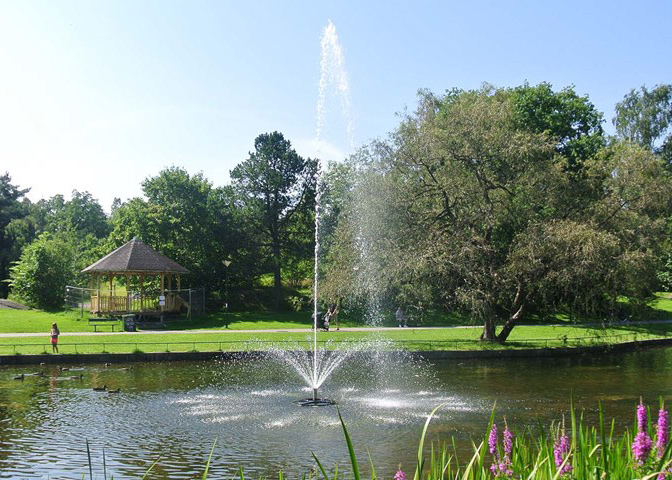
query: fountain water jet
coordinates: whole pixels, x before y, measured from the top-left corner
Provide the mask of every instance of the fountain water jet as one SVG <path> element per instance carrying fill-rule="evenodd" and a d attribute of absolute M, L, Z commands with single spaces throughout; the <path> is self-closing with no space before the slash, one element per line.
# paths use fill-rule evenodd
<path fill-rule="evenodd" d="M 314 261 L 313 340 L 312 373 L 309 378 L 305 377 L 313 391 L 312 399 L 307 399 L 296 402 L 301 405 L 314 406 L 329 405 L 336 402 L 318 398 L 318 388 L 337 365 L 337 363 L 326 369 L 326 374 L 320 375 L 320 368 L 318 368 L 318 351 L 317 344 L 318 322 L 318 290 L 320 239 L 319 234 L 322 192 L 322 163 L 320 152 L 320 140 L 326 112 L 325 103 L 327 90 L 330 85 L 335 85 L 337 94 L 341 100 L 341 105 L 344 116 L 348 119 L 347 132 L 350 143 L 352 146 L 352 123 L 349 112 L 349 86 L 348 77 L 344 64 L 344 58 L 334 24 L 329 20 L 327 25 L 323 30 L 321 41 L 321 52 L 320 65 L 321 73 L 318 92 L 316 141 L 318 148 L 316 180 L 315 235 Z"/>

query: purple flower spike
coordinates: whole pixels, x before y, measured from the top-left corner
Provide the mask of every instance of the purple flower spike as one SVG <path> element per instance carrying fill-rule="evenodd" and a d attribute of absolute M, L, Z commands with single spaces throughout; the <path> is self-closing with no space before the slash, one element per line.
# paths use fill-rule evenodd
<path fill-rule="evenodd" d="M 554 456 L 556 467 L 560 468 L 565 458 L 565 455 L 569 453 L 571 448 L 569 439 L 567 435 L 563 431 L 562 435 L 556 440 L 554 447 Z M 567 461 L 560 472 L 561 475 L 571 472 L 573 468 L 571 464 Z"/>
<path fill-rule="evenodd" d="M 394 480 L 406 480 L 406 476 L 405 472 L 400 469 L 402 468 L 399 468 L 394 477 Z"/>
<path fill-rule="evenodd" d="M 640 403 L 637 408 L 637 412 L 638 430 L 640 432 L 646 430 L 647 426 L 647 411 L 640 398 Z"/>
<path fill-rule="evenodd" d="M 657 438 L 656 447 L 658 458 L 661 458 L 667 446 L 669 439 L 669 431 L 670 429 L 669 416 L 667 411 L 661 408 L 659 412 L 658 420 L 657 425 Z"/>
<path fill-rule="evenodd" d="M 513 440 L 514 436 L 508 428 L 507 424 L 503 433 L 504 440 L 503 441 L 505 458 L 510 459 L 511 457 L 513 446 Z"/>
<path fill-rule="evenodd" d="M 497 456 L 497 439 L 498 435 L 497 424 L 493 423 L 488 442 L 489 448 L 490 453 L 496 456 Z"/>
<path fill-rule="evenodd" d="M 640 431 L 636 436 L 633 442 L 632 447 L 632 452 L 635 459 L 638 465 L 643 465 L 648 457 L 651 451 L 653 444 L 651 439 L 646 432 Z"/>

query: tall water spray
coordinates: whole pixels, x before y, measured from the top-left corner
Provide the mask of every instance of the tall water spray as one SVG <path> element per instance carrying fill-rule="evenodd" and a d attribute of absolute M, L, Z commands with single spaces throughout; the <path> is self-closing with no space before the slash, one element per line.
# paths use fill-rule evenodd
<path fill-rule="evenodd" d="M 349 82 L 346 70 L 343 52 L 337 36 L 335 25 L 329 20 L 323 30 L 321 38 L 320 69 L 321 73 L 318 90 L 316 139 L 318 152 L 316 180 L 315 235 L 314 266 L 314 275 L 313 348 L 311 386 L 313 390 L 313 400 L 317 400 L 317 389 L 327 376 L 319 375 L 317 342 L 318 322 L 318 282 L 319 274 L 320 230 L 322 187 L 322 181 L 321 138 L 326 116 L 326 104 L 327 94 L 332 88 L 335 94 L 340 100 L 342 112 L 347 124 L 346 131 L 350 145 L 353 146 L 353 124 L 350 114 Z"/>

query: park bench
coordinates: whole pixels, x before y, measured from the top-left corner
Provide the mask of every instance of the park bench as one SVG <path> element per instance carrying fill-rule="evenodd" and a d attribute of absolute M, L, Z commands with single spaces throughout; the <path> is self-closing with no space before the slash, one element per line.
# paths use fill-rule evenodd
<path fill-rule="evenodd" d="M 94 331 L 97 332 L 97 326 L 110 326 L 113 332 L 115 327 L 119 324 L 119 319 L 114 317 L 92 317 L 88 319 L 88 324 L 94 327 Z"/>

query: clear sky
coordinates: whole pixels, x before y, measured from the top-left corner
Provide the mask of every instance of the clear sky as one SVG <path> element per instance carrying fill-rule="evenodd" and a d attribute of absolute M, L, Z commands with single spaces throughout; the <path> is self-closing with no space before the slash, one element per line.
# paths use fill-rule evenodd
<path fill-rule="evenodd" d="M 303 156 L 339 159 L 373 138 L 383 137 L 398 124 L 396 113 L 415 106 L 417 90 L 424 87 L 439 93 L 452 87 L 477 88 L 484 82 L 503 87 L 548 81 L 557 89 L 573 84 L 578 94 L 586 94 L 606 117 L 605 129 L 612 133 L 613 106 L 632 88 L 672 82 L 672 0 L 459 1 L 368 1 L 364 0 L 304 1 L 36 0 L 0 0 L 0 173 L 9 172 L 15 184 L 32 189 L 28 197 L 35 200 L 61 193 L 69 197 L 71 190 L 90 191 L 108 212 L 113 198 L 141 195 L 140 181 L 173 164 L 194 173 L 201 171 L 217 186 L 228 183 L 230 169 L 247 158 L 257 134 L 279 130 Z M 320 59 L 320 38 L 329 20 L 335 25 L 348 73 L 352 138 L 345 134 L 349 119 L 343 116 L 335 95 L 329 94 L 320 148 L 315 143 Z"/>

